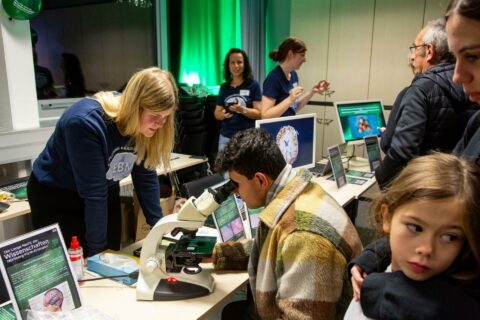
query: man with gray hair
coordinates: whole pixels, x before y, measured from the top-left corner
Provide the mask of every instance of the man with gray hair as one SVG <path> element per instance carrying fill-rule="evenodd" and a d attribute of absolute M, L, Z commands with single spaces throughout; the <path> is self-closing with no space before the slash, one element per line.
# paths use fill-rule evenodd
<path fill-rule="evenodd" d="M 462 135 L 469 117 L 477 110 L 470 101 L 460 85 L 453 83 L 454 57 L 449 53 L 444 17 L 429 22 L 418 34 L 410 49 L 410 66 L 415 76 L 411 84 L 400 92 L 394 103 L 385 132 L 382 134 L 381 147 L 385 154 L 385 158 L 382 163 L 375 171 L 377 182 L 382 189 L 386 187 L 408 162 L 412 158 L 423 155 L 432 150 L 451 152 Z"/>

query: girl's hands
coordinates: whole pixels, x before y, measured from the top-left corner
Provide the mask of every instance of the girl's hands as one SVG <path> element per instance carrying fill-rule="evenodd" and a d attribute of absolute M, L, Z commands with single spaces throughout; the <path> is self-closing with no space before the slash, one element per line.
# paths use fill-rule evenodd
<path fill-rule="evenodd" d="M 351 279 L 353 290 L 353 297 L 355 301 L 359 301 L 360 299 L 360 289 L 364 279 L 367 275 L 362 269 L 359 265 L 354 265 L 351 269 Z"/>

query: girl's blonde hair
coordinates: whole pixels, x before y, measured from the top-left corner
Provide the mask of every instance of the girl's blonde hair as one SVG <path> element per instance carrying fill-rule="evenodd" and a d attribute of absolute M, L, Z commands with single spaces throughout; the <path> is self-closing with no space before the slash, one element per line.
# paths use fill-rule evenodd
<path fill-rule="evenodd" d="M 137 165 L 144 161 L 144 167 L 155 170 L 158 165 L 163 164 L 165 168 L 169 168 L 169 164 L 170 154 L 173 148 L 175 132 L 174 123 L 174 116 L 178 103 L 178 91 L 173 76 L 167 71 L 162 70 L 156 67 L 152 67 L 136 72 L 129 80 L 126 87 L 121 96 L 117 97 L 111 92 L 99 92 L 95 96 L 103 108 L 106 114 L 113 119 L 122 135 L 131 137 L 132 144 L 134 144 L 137 155 Z M 155 112 L 167 110 L 172 108 L 174 109 L 171 115 L 169 115 L 163 127 L 159 129 L 151 138 L 146 138 L 139 130 L 140 117 L 143 109 Z"/>
<path fill-rule="evenodd" d="M 480 168 L 476 165 L 453 155 L 441 153 L 433 153 L 433 154 L 416 158 L 410 162 L 394 180 L 389 188 L 376 199 L 372 207 L 372 212 L 380 230 L 381 223 L 381 206 L 386 204 L 391 219 L 396 210 L 401 206 L 414 201 L 437 200 L 449 198 L 455 198 L 463 206 L 464 212 L 463 226 L 466 240 L 461 252 L 454 263 L 446 272 L 452 277 L 463 280 L 469 280 L 477 278 L 480 274 L 480 226 Z"/>

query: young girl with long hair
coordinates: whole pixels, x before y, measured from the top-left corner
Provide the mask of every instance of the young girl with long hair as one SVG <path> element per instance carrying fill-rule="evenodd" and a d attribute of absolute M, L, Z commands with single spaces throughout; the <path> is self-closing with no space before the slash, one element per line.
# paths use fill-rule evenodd
<path fill-rule="evenodd" d="M 376 201 L 373 206 L 373 211 L 377 216 L 382 229 L 388 236 L 391 253 L 390 265 L 387 269 L 388 273 L 367 275 L 361 286 L 361 309 L 358 301 L 352 301 L 344 319 L 366 319 L 363 314 L 376 319 L 414 319 L 420 314 L 422 319 L 467 319 L 478 316 L 479 307 L 474 293 L 460 290 L 453 297 L 451 292 L 437 290 L 428 295 L 418 294 L 417 287 L 428 287 L 433 280 L 447 281 L 452 287 L 460 287 L 478 283 L 480 274 L 480 237 L 478 232 L 480 225 L 480 168 L 465 160 L 449 154 L 436 153 L 413 159 L 394 180 L 392 184 Z M 404 286 L 397 286 L 398 281 L 402 281 L 405 277 L 414 281 L 406 282 Z"/>

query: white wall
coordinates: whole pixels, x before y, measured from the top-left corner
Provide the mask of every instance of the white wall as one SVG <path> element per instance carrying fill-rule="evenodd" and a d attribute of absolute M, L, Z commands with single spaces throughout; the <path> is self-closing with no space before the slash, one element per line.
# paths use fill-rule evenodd
<path fill-rule="evenodd" d="M 428 21 L 443 16 L 449 0 L 301 0 L 291 0 L 291 34 L 305 41 L 307 46 L 307 61 L 299 71 L 300 84 L 309 89 L 313 84 L 322 79 L 331 81 L 331 87 L 335 92 L 329 99 L 318 95 L 313 97 L 313 101 L 340 101 L 374 99 L 381 99 L 384 104 L 392 105 L 397 94 L 412 81 L 413 75 L 408 65 L 409 47 L 420 30 Z M 331 123 L 325 127 L 321 124 L 317 129 L 317 159 L 326 156 L 326 147 L 341 141 L 339 129 L 333 107 L 307 106 L 301 113 L 316 112 L 319 118 Z"/>

